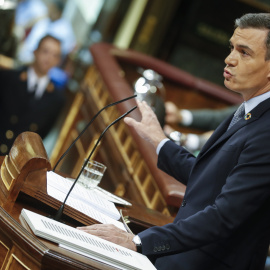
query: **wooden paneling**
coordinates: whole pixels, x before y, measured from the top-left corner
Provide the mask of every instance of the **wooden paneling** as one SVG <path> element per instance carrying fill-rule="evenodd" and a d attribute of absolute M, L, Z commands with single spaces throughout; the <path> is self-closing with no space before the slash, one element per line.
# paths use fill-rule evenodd
<path fill-rule="evenodd" d="M 7 262 L 3 269 L 8 270 L 36 270 L 40 269 L 40 264 L 33 259 L 35 258 L 32 258 L 25 252 L 15 245 L 14 244 L 7 258 Z"/>

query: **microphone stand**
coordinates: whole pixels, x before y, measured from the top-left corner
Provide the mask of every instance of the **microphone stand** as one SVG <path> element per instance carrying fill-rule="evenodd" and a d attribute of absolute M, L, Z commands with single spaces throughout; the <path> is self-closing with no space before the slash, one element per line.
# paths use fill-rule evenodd
<path fill-rule="evenodd" d="M 123 118 L 128 114 L 137 108 L 137 106 L 134 106 L 134 107 L 124 114 L 122 115 L 105 128 L 98 139 L 93 148 L 87 159 L 85 161 L 77 177 L 71 187 L 64 200 L 62 204 L 58 210 L 55 216 L 51 216 L 49 217 L 59 222 L 62 216 L 65 204 L 69 195 L 73 189 L 79 178 L 82 172 L 90 159 L 98 144 L 107 130 L 113 125 L 119 121 Z M 130 98 L 132 98 L 131 96 Z"/>
<path fill-rule="evenodd" d="M 90 121 L 80 133 L 78 136 L 72 143 L 59 159 L 52 170 L 54 173 L 56 168 L 62 159 L 66 156 L 69 151 L 79 138 L 83 135 L 86 130 L 92 123 L 96 118 L 103 110 L 107 108 L 118 104 L 133 98 L 137 97 L 137 95 L 134 95 L 129 97 L 118 101 L 107 105 L 97 112 L 94 116 Z"/>

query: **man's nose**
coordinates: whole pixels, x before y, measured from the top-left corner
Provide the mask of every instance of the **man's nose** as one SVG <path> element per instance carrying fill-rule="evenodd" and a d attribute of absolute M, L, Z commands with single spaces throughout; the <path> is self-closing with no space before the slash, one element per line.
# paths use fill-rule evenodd
<path fill-rule="evenodd" d="M 233 51 L 226 57 L 225 62 L 226 64 L 230 66 L 236 66 L 238 63 L 238 61 Z"/>

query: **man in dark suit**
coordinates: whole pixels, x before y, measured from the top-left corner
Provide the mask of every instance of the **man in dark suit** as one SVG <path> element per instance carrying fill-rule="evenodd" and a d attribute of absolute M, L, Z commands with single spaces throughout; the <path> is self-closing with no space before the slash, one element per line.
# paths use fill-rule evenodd
<path fill-rule="evenodd" d="M 64 103 L 65 99 L 63 91 L 57 88 L 48 75 L 49 70 L 59 64 L 61 57 L 61 45 L 60 41 L 49 35 L 41 39 L 37 48 L 34 53 L 35 59 L 32 65 L 18 70 L 0 70 L 0 79 L 1 83 L 0 88 L 0 155 L 7 154 L 17 136 L 24 131 L 32 131 L 38 133 L 43 139 L 50 130 L 60 111 Z"/>
<path fill-rule="evenodd" d="M 226 87 L 242 95 L 244 102 L 234 115 L 227 117 L 215 131 L 196 158 L 182 147 L 177 145 L 166 138 L 151 109 L 144 102 L 138 104 L 142 117 L 141 123 L 126 117 L 125 122 L 134 128 L 141 136 L 149 141 L 158 150 L 158 167 L 187 185 L 185 196 L 174 222 L 161 227 L 152 227 L 140 233 L 136 236 L 117 230 L 109 225 L 95 225 L 81 228 L 84 230 L 134 250 L 140 251 L 151 259 L 158 270 L 172 269 L 191 270 L 205 269 L 210 270 L 263 270 L 270 240 L 270 91 L 270 14 L 247 14 L 236 21 L 236 28 L 230 40 L 231 52 L 225 60 L 224 81 Z"/>

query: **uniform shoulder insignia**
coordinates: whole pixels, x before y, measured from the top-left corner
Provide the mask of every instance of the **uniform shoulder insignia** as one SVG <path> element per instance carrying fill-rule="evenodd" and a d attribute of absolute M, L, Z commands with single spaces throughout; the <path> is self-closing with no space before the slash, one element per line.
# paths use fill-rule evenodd
<path fill-rule="evenodd" d="M 47 91 L 49 92 L 53 92 L 55 87 L 54 88 L 54 84 L 50 82 L 47 87 Z"/>
<path fill-rule="evenodd" d="M 25 71 L 21 72 L 20 77 L 20 78 L 22 81 L 26 81 L 27 79 L 27 73 L 28 72 Z"/>

